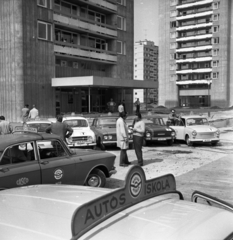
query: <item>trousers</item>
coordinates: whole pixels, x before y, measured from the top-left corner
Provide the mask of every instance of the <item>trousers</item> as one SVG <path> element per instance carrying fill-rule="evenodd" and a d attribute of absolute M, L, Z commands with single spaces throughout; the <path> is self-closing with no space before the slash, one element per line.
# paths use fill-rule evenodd
<path fill-rule="evenodd" d="M 139 164 L 143 164 L 142 148 L 143 142 L 143 137 L 137 136 L 138 135 L 133 135 L 133 140 L 135 152 L 137 157 L 138 161 Z"/>
<path fill-rule="evenodd" d="M 121 149 L 120 154 L 120 165 L 122 164 L 126 164 L 130 161 L 128 161 L 127 149 Z"/>

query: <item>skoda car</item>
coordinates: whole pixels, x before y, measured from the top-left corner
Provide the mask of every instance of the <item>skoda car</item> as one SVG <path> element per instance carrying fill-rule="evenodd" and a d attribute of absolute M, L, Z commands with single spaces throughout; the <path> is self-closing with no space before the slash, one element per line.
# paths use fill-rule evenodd
<path fill-rule="evenodd" d="M 231 240 L 233 237 L 233 206 L 221 200 L 200 192 L 194 192 L 190 201 L 183 200 L 183 196 L 181 192 L 176 189 L 176 182 L 174 176 L 170 174 L 147 180 L 146 181 L 144 170 L 138 166 L 132 166 L 127 173 L 124 187 L 117 189 L 95 188 L 82 186 L 60 185 L 37 185 L 6 190 L 0 192 L 0 239 L 47 240 L 57 239 L 62 240 L 82 240 L 86 239 L 101 240 L 105 239 L 124 240 L 195 240 L 199 239 L 204 240 Z M 215 206 L 208 206 L 206 202 L 211 204 L 215 203 Z"/>
<path fill-rule="evenodd" d="M 186 115 L 188 116 L 183 116 L 177 119 L 172 127 L 175 130 L 176 134 L 176 140 L 184 140 L 187 144 L 189 146 L 193 145 L 195 143 L 209 143 L 213 146 L 217 145 L 217 144 L 220 140 L 220 131 L 219 129 L 215 127 L 210 125 L 206 117 L 204 117 L 196 115 Z"/>
<path fill-rule="evenodd" d="M 116 146 L 117 141 L 116 134 L 116 125 L 117 117 L 114 117 L 102 116 L 100 117 L 94 118 L 92 123 L 91 128 L 94 132 L 96 137 L 97 145 L 99 147 L 103 150 L 105 150 L 106 146 L 108 146 L 112 145 Z M 132 130 L 128 129 L 130 147 L 132 147 L 132 140 L 133 142 L 132 134 Z"/>
<path fill-rule="evenodd" d="M 86 150 L 78 149 L 70 150 L 65 143 L 59 136 L 52 134 L 38 133 L 31 128 L 28 130 L 22 129 L 18 126 L 13 134 L 3 135 L 0 136 L 0 189 L 4 189 L 27 185 L 52 183 L 59 184 L 71 184 L 86 185 L 98 187 L 102 187 L 106 184 L 106 179 L 116 172 L 114 164 L 115 164 L 115 155 L 105 152 L 90 150 Z"/>
<path fill-rule="evenodd" d="M 165 124 L 165 123 L 162 117 L 154 115 L 149 115 L 151 116 L 143 116 L 143 120 L 145 123 L 145 132 L 144 136 L 145 144 L 148 145 L 151 143 L 160 142 L 164 142 L 168 144 L 168 145 L 172 145 L 174 141 L 176 135 L 174 130 Z M 126 121 L 129 128 L 132 128 L 133 122 L 135 118 L 135 116 L 131 116 L 127 117 Z"/>

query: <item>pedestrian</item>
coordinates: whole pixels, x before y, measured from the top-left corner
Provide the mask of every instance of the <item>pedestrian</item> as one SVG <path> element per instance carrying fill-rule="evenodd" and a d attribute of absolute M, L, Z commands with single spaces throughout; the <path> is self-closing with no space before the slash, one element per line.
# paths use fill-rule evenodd
<path fill-rule="evenodd" d="M 125 111 L 124 108 L 123 104 L 122 103 L 121 101 L 118 106 L 118 112 L 120 113 L 124 111 Z"/>
<path fill-rule="evenodd" d="M 5 120 L 5 117 L 4 116 L 0 116 L 0 135 L 4 135 L 12 133 L 13 129 L 9 122 Z"/>
<path fill-rule="evenodd" d="M 117 142 L 117 146 L 121 149 L 120 156 L 120 161 L 119 165 L 125 167 L 131 164 L 128 159 L 127 152 L 127 148 L 128 150 L 129 146 L 128 129 L 125 121 L 127 114 L 125 111 L 119 113 L 119 117 L 117 120 L 116 124 Z"/>
<path fill-rule="evenodd" d="M 143 120 L 142 119 L 141 113 L 137 113 L 137 116 L 134 122 L 133 131 L 133 140 L 135 152 L 138 160 L 138 164 L 139 166 L 143 166 L 143 162 L 142 149 L 143 141 L 145 130 L 145 124 Z"/>
<path fill-rule="evenodd" d="M 36 120 L 35 119 L 39 116 L 39 112 L 36 108 L 35 105 L 33 105 L 31 110 L 29 112 L 28 118 Z"/>
<path fill-rule="evenodd" d="M 170 114 L 168 116 L 168 120 L 170 121 L 171 125 L 175 126 L 173 125 L 175 125 L 177 120 L 178 120 L 179 117 L 176 113 L 174 109 L 172 109 Z"/>
<path fill-rule="evenodd" d="M 73 129 L 67 124 L 63 122 L 62 123 L 63 117 L 62 115 L 57 115 L 57 119 L 56 123 L 52 123 L 48 128 L 45 129 L 46 133 L 52 133 L 57 135 L 61 137 L 60 138 L 66 142 L 66 138 L 69 138 L 73 133 Z"/>
<path fill-rule="evenodd" d="M 112 97 L 109 102 L 107 104 L 109 112 L 113 113 L 114 111 L 115 113 L 115 108 L 116 104 L 113 100 Z"/>
<path fill-rule="evenodd" d="M 26 121 L 27 121 L 30 109 L 29 111 L 29 105 L 27 104 L 26 103 L 23 109 L 22 107 L 22 120 L 24 124 Z"/>
<path fill-rule="evenodd" d="M 136 110 L 136 114 L 139 113 L 140 113 L 140 102 L 138 97 L 135 103 Z"/>

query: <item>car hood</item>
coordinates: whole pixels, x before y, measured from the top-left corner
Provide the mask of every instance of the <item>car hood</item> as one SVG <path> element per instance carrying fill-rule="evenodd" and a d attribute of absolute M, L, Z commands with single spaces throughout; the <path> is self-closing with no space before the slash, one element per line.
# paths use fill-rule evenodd
<path fill-rule="evenodd" d="M 146 130 L 152 131 L 156 131 L 161 132 L 167 131 L 167 129 L 173 130 L 172 129 L 165 126 L 153 125 L 146 125 Z"/>
<path fill-rule="evenodd" d="M 103 128 L 98 130 L 100 131 L 98 132 L 101 132 L 103 134 L 116 134 L 116 128 Z"/>
<path fill-rule="evenodd" d="M 93 131 L 89 128 L 73 128 L 72 127 L 73 131 L 72 137 L 77 136 L 82 136 L 93 135 Z"/>
<path fill-rule="evenodd" d="M 206 125 L 195 125 L 193 126 L 187 126 L 189 129 L 194 130 L 198 132 L 216 132 L 218 129 L 212 126 Z"/>

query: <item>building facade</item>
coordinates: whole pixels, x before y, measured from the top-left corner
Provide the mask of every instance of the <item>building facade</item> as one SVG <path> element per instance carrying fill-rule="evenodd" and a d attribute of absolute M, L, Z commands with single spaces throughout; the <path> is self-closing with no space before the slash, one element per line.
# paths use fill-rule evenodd
<path fill-rule="evenodd" d="M 154 82 L 157 87 L 158 79 L 158 46 L 154 45 L 153 41 L 144 40 L 142 41 L 136 42 L 134 45 L 134 79 L 137 80 L 141 80 Z M 146 90 L 140 89 L 138 89 L 134 90 L 134 101 L 136 101 L 138 97 L 140 101 L 141 102 L 146 102 L 158 104 L 158 88 L 156 87 L 154 87 L 156 88 Z"/>
<path fill-rule="evenodd" d="M 129 112 L 133 107 L 133 88 L 150 88 L 149 84 L 145 85 L 133 80 L 133 64 L 134 38 L 133 34 L 134 14 L 134 0 L 129 0 L 22 0 L 0 0 L 0 27 L 1 31 L 0 40 L 0 94 L 0 114 L 12 121 L 20 120 L 21 110 L 24 104 L 35 105 L 41 117 L 51 117 L 58 113 L 106 112 L 107 102 L 112 98 L 117 103 L 124 98 Z"/>
<path fill-rule="evenodd" d="M 233 4 L 231 0 L 160 0 L 159 7 L 160 17 L 159 15 L 160 27 L 159 42 L 160 49 L 159 62 L 159 70 L 160 74 L 159 83 L 159 104 L 169 107 L 179 106 L 188 107 L 208 107 L 213 106 L 228 107 L 233 105 L 233 79 L 232 81 L 233 67 L 232 48 L 233 40 L 231 36 L 233 15 Z"/>

